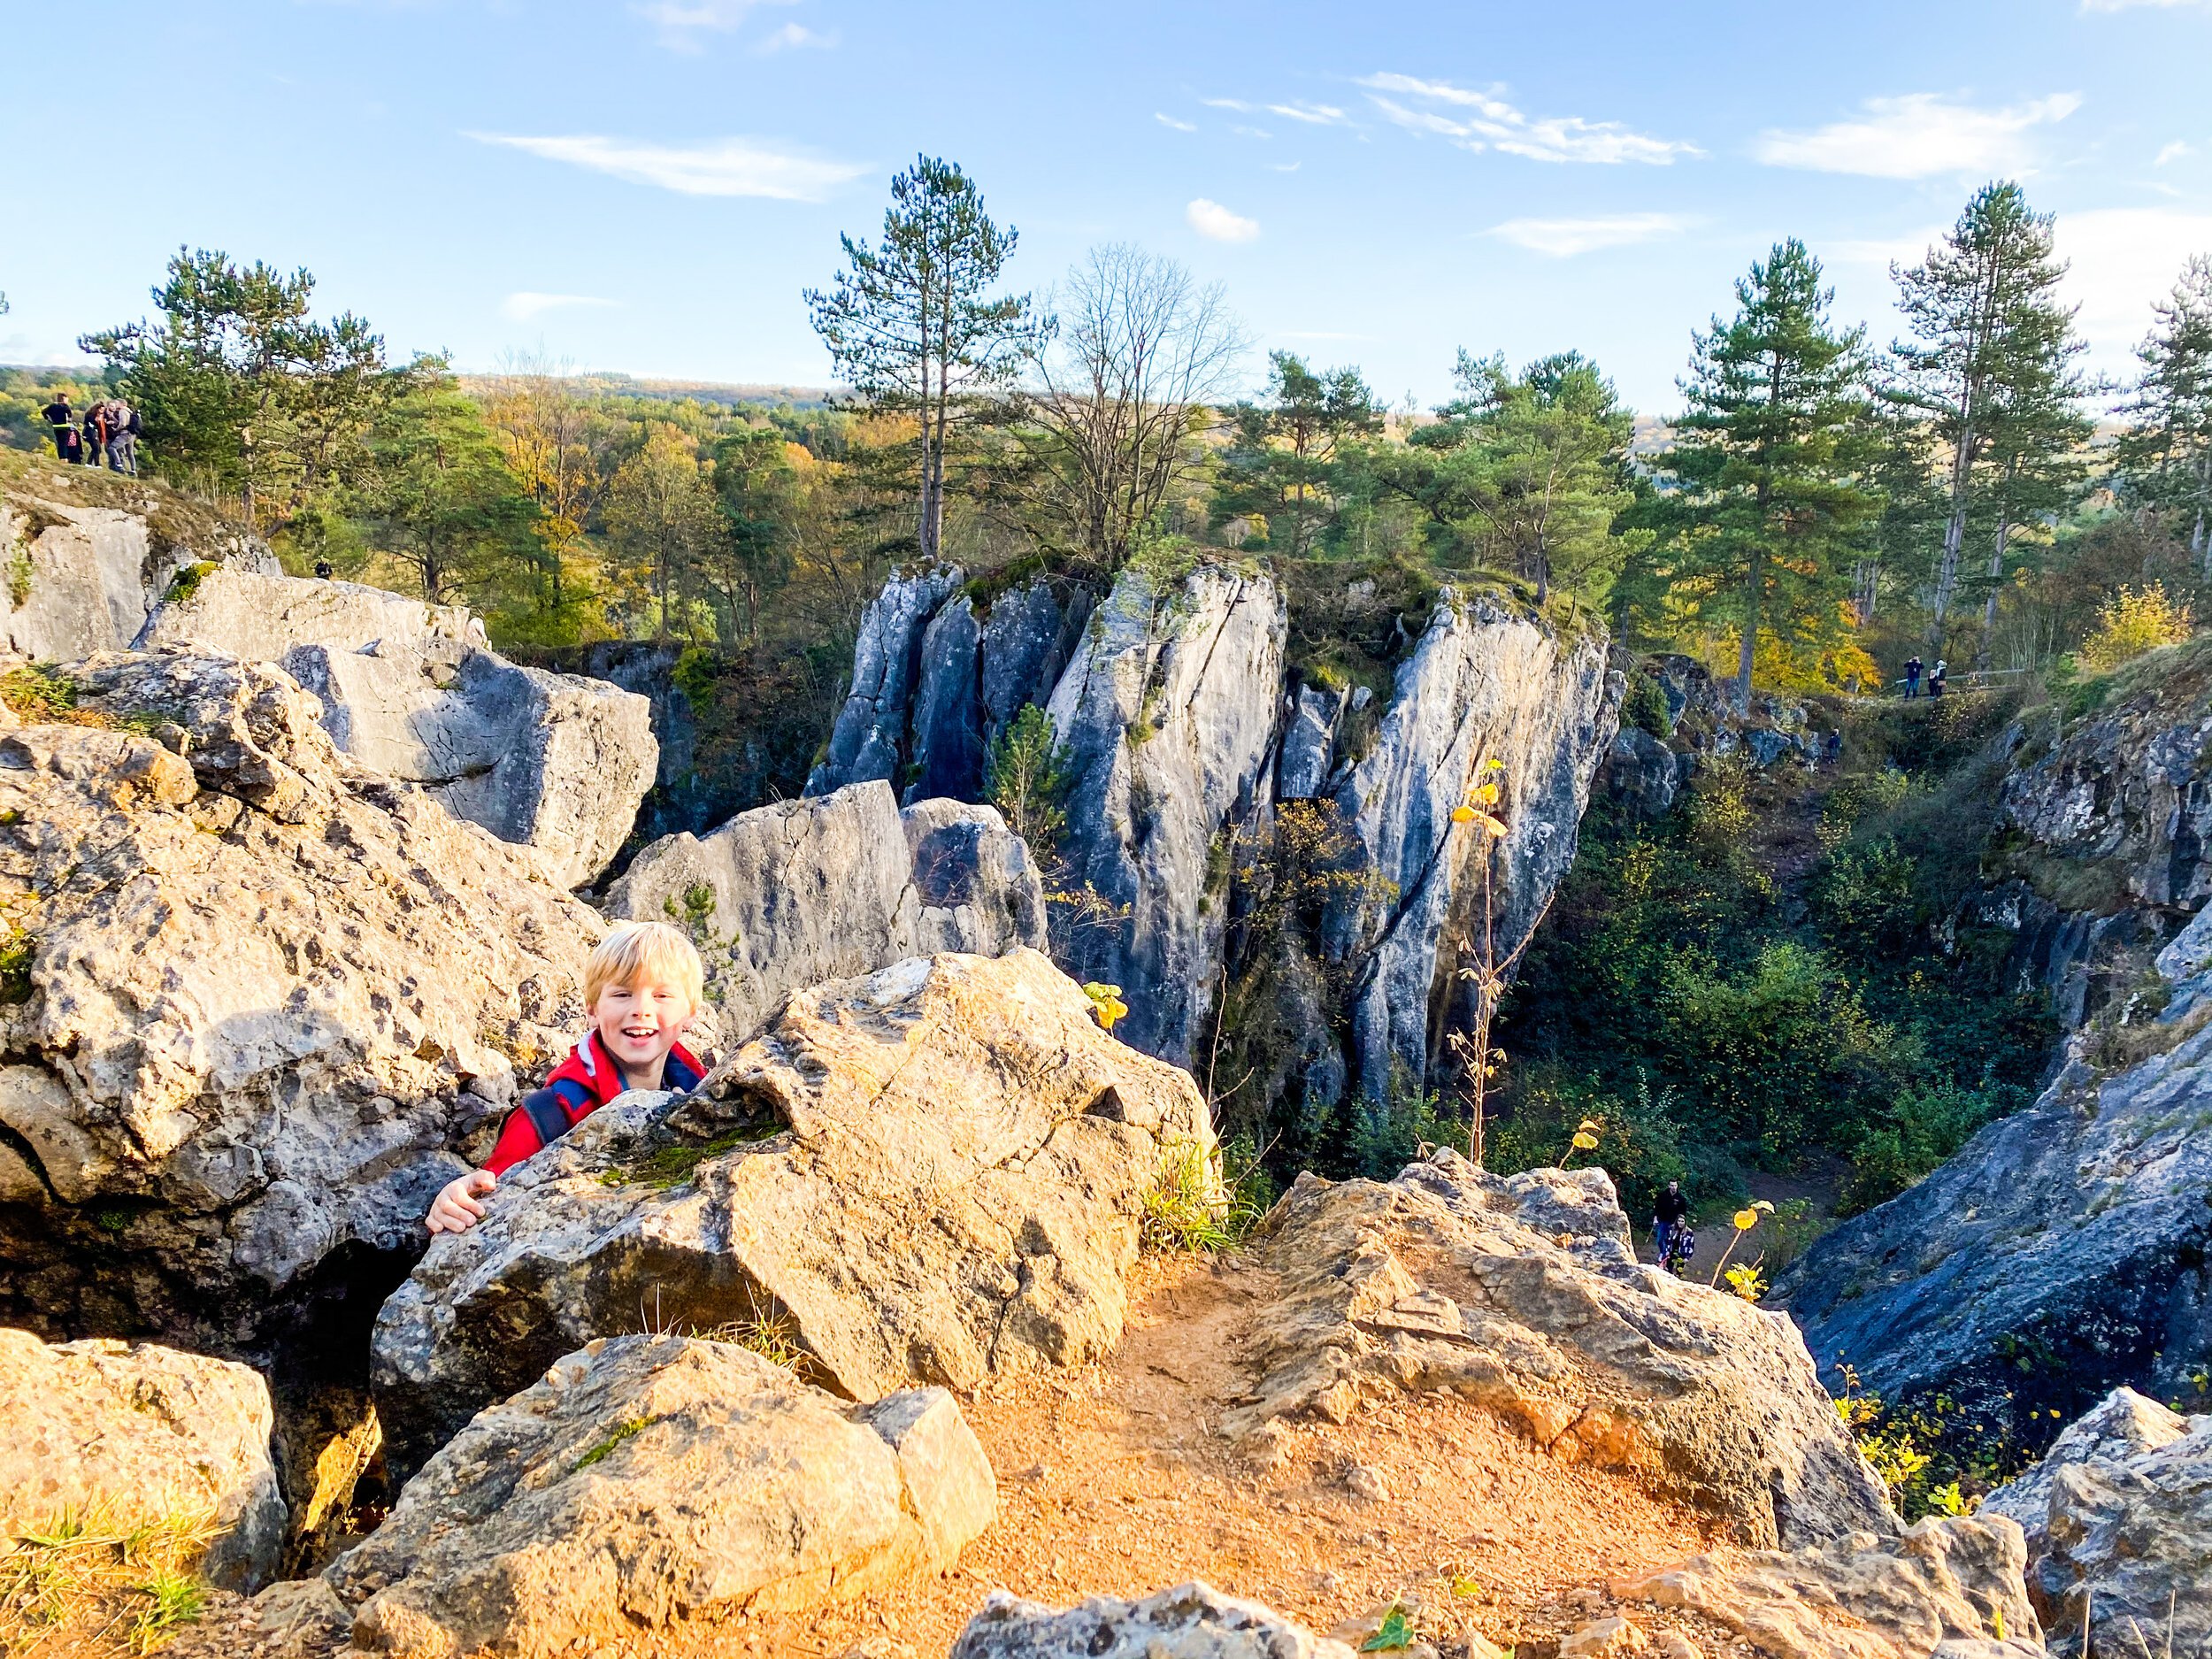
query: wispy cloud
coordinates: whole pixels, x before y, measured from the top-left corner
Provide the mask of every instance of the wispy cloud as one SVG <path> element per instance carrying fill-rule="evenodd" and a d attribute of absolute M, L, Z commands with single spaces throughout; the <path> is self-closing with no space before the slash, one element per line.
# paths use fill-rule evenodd
<path fill-rule="evenodd" d="M 838 45 L 838 37 L 834 33 L 827 35 L 819 34 L 795 22 L 787 22 L 753 45 L 752 50 L 757 55 L 771 55 L 785 50 L 813 48 L 827 50 Z"/>
<path fill-rule="evenodd" d="M 1195 124 L 1175 119 L 1163 112 L 1156 112 L 1156 120 L 1174 131 L 1187 133 L 1195 133 L 1198 129 Z"/>
<path fill-rule="evenodd" d="M 506 296 L 500 307 L 503 315 L 515 321 L 529 321 L 551 311 L 567 309 L 618 309 L 622 302 L 600 296 L 518 291 Z"/>
<path fill-rule="evenodd" d="M 1567 257 L 1608 248 L 1650 242 L 1679 234 L 1693 222 L 1682 216 L 1656 212 L 1571 219 L 1516 219 L 1494 227 L 1488 233 L 1527 250 L 1555 257 Z"/>
<path fill-rule="evenodd" d="M 796 0 L 648 0 L 632 6 L 633 12 L 653 24 L 662 44 L 678 51 L 693 52 L 702 50 L 703 35 L 733 33 L 744 26 L 752 12 L 764 4 L 793 4 Z"/>
<path fill-rule="evenodd" d="M 1640 134 L 1615 121 L 1592 122 L 1578 117 L 1531 118 L 1507 100 L 1502 88 L 1479 90 L 1398 73 L 1379 73 L 1358 81 L 1384 117 L 1409 130 L 1438 134 L 1472 150 L 1489 149 L 1545 162 L 1668 165 L 1678 157 L 1702 154 L 1694 144 Z"/>
<path fill-rule="evenodd" d="M 1261 140 L 1271 140 L 1273 134 L 1266 129 L 1247 125 L 1232 125 L 1231 131 L 1235 135 Z"/>
<path fill-rule="evenodd" d="M 2033 158 L 2032 130 L 2066 119 L 2082 105 L 2079 95 L 2064 93 L 2003 108 L 1983 108 L 1930 93 L 1869 99 L 1861 116 L 1805 132 L 1769 131 L 1761 135 L 1753 150 L 1757 159 L 1773 165 L 1902 180 L 1952 174 L 1982 174 L 2022 171 Z"/>
<path fill-rule="evenodd" d="M 598 135 L 516 135 L 470 132 L 464 135 L 480 142 L 514 149 L 544 158 L 687 195 L 712 196 L 752 196 L 799 201 L 821 201 L 838 187 L 872 171 L 870 165 L 815 157 L 755 138 L 727 138 L 687 147 L 668 146 Z"/>
<path fill-rule="evenodd" d="M 1207 106 L 1246 113 L 1254 112 L 1256 106 L 1247 101 L 1227 98 L 1208 98 L 1201 101 Z"/>
<path fill-rule="evenodd" d="M 1295 101 L 1288 104 L 1271 104 L 1265 106 L 1268 111 L 1289 119 L 1317 126 L 1349 125 L 1349 119 L 1345 111 L 1334 106 Z"/>
<path fill-rule="evenodd" d="M 1202 236 L 1224 242 L 1246 242 L 1256 239 L 1262 231 L 1257 220 L 1241 216 L 1219 204 L 1205 198 L 1197 198 L 1187 204 L 1185 218 L 1191 227 Z"/>
<path fill-rule="evenodd" d="M 1286 163 L 1268 164 L 1269 170 L 1287 173 L 1298 171 L 1302 164 L 1296 161 Z"/>
<path fill-rule="evenodd" d="M 2162 147 L 2154 158 L 2154 165 L 2162 166 L 2175 160 L 2184 158 L 2194 153 L 2193 146 L 2183 141 L 2175 141 Z"/>

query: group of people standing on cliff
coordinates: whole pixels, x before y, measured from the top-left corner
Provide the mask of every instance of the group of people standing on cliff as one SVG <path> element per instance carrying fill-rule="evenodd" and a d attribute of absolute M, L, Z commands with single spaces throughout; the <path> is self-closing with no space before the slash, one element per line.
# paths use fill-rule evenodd
<path fill-rule="evenodd" d="M 60 392 L 41 412 L 49 424 L 58 458 L 66 464 L 98 466 L 104 463 L 111 471 L 136 477 L 136 442 L 142 431 L 141 413 L 119 396 L 103 398 L 79 415 L 72 407 L 67 392 Z"/>
<path fill-rule="evenodd" d="M 1908 700 L 1916 699 L 1922 695 L 1924 665 L 1916 654 L 1904 664 L 1902 682 L 1904 697 Z M 1939 700 L 1945 694 L 1947 680 L 1947 663 L 1939 659 L 1932 672 L 1925 675 L 1925 690 L 1928 696 Z"/>

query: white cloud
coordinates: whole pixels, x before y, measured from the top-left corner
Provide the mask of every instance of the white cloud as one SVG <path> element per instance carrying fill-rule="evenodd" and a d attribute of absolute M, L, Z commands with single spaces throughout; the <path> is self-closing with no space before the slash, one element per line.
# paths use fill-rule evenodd
<path fill-rule="evenodd" d="M 1298 171 L 1302 164 L 1296 161 L 1287 163 L 1268 164 L 1269 170 L 1287 173 Z"/>
<path fill-rule="evenodd" d="M 1901 180 L 1952 174 L 1984 175 L 2020 171 L 2032 159 L 2032 129 L 2066 119 L 2081 106 L 2080 96 L 2068 92 L 2005 108 L 1984 109 L 1929 93 L 1867 100 L 1862 117 L 1805 132 L 1767 131 L 1759 137 L 1753 152 L 1758 160 L 1773 165 Z"/>
<path fill-rule="evenodd" d="M 1349 124 L 1346 111 L 1338 107 L 1297 101 L 1288 104 L 1271 104 L 1264 107 L 1271 112 L 1290 119 L 1308 124 L 1324 126 Z"/>
<path fill-rule="evenodd" d="M 2117 375 L 2133 373 L 2132 349 L 2152 325 L 2152 303 L 2167 298 L 2189 256 L 2212 252 L 2212 215 L 2155 208 L 2124 208 L 2059 215 L 2055 226 L 2057 250 L 2071 265 L 2063 292 L 2079 305 L 2078 326 L 2099 365 Z"/>
<path fill-rule="evenodd" d="M 1208 106 L 1248 113 L 1253 112 L 1256 106 L 1245 101 L 1227 98 L 1210 98 L 1201 101 Z"/>
<path fill-rule="evenodd" d="M 1555 257 L 1567 257 L 1607 248 L 1646 242 L 1680 234 L 1692 222 L 1682 216 L 1655 212 L 1578 219 L 1516 219 L 1494 227 L 1489 233 L 1530 250 Z"/>
<path fill-rule="evenodd" d="M 1162 112 L 1156 111 L 1156 120 L 1173 130 L 1185 133 L 1195 133 L 1198 129 L 1194 124 L 1180 120 Z"/>
<path fill-rule="evenodd" d="M 1259 237 L 1261 227 L 1256 220 L 1239 215 L 1225 206 L 1205 198 L 1190 201 L 1186 209 L 1186 219 L 1193 229 L 1209 239 L 1227 242 L 1244 242 Z"/>
<path fill-rule="evenodd" d="M 1380 73 L 1363 78 L 1358 84 L 1369 88 L 1370 99 L 1388 119 L 1412 131 L 1437 134 L 1472 150 L 1493 148 L 1502 152 L 1547 162 L 1671 164 L 1676 157 L 1702 154 L 1694 144 L 1640 134 L 1617 122 L 1590 122 L 1578 117 L 1530 118 L 1504 98 L 1501 88 L 1482 91 L 1397 73 Z M 1400 97 L 1431 105 L 1442 104 L 1459 113 L 1446 114 L 1433 108 L 1409 107 Z"/>
<path fill-rule="evenodd" d="M 780 150 L 765 141 L 734 137 L 687 147 L 665 146 L 597 135 L 534 136 L 468 133 L 477 142 L 515 149 L 548 159 L 688 195 L 717 196 L 756 196 L 799 201 L 821 201 L 836 187 L 871 172 L 870 165 L 841 162 Z"/>
<path fill-rule="evenodd" d="M 549 311 L 565 309 L 617 309 L 622 302 L 600 296 L 518 291 L 508 295 L 500 306 L 503 314 L 515 321 L 530 321 Z"/>
<path fill-rule="evenodd" d="M 834 34 L 824 35 L 795 22 L 787 22 L 756 43 L 752 50 L 758 55 L 770 55 L 784 50 L 809 48 L 829 49 L 838 44 L 838 38 Z"/>
<path fill-rule="evenodd" d="M 2154 165 L 2162 166 L 2172 161 L 2185 157 L 2194 153 L 2193 146 L 2183 141 L 2175 141 L 2162 147 L 2154 158 Z"/>
<path fill-rule="evenodd" d="M 680 51 L 701 50 L 700 35 L 709 33 L 732 33 L 741 27 L 754 11 L 763 4 L 788 4 L 795 0 L 649 0 L 632 6 L 633 12 L 655 25 L 662 44 Z"/>

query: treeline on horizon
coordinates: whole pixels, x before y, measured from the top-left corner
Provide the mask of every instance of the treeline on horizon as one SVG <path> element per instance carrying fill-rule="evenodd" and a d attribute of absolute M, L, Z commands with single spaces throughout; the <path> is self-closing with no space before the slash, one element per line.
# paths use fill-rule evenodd
<path fill-rule="evenodd" d="M 311 275 L 180 249 L 143 319 L 82 336 L 106 368 L 95 383 L 54 371 L 5 371 L 0 430 L 19 448 L 42 444 L 38 409 L 58 387 L 119 391 L 144 413 L 143 465 L 258 527 L 287 561 L 478 608 L 511 647 L 662 638 L 725 656 L 767 651 L 805 658 L 810 680 L 834 680 L 865 600 L 901 559 L 946 557 L 980 573 L 1022 562 L 1095 582 L 1161 542 L 1292 560 L 1391 561 L 1434 575 L 1516 583 L 1532 603 L 1601 616 L 1625 644 L 1691 651 L 1743 683 L 1776 690 L 1874 689 L 1910 654 L 1965 668 L 2033 669 L 2073 649 L 2121 591 L 2156 587 L 2174 611 L 2200 604 L 2212 579 L 2212 257 L 2193 258 L 2154 314 L 2133 383 L 2107 386 L 2086 375 L 2051 224 L 2011 182 L 1983 188 L 1920 264 L 1894 271 L 1908 334 L 1885 349 L 1838 318 L 1816 256 L 1795 239 L 1778 242 L 1692 341 L 1681 394 L 1653 453 L 1634 453 L 1635 420 L 1598 365 L 1571 349 L 1521 366 L 1461 349 L 1452 400 L 1419 417 L 1385 410 L 1357 368 L 1268 353 L 1263 389 L 1246 397 L 1254 356 L 1222 288 L 1126 244 L 1097 248 L 1042 293 L 1004 285 L 1018 245 L 957 166 L 926 158 L 896 177 L 879 241 L 843 238 L 843 266 L 805 300 L 849 394 L 826 408 L 657 393 L 526 358 L 466 378 L 437 356 L 395 363 L 372 325 L 351 312 L 316 319 Z"/>

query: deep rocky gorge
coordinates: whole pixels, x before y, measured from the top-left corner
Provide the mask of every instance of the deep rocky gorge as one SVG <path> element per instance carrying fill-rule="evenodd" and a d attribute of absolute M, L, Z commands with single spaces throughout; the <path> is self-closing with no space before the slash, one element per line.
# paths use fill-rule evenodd
<path fill-rule="evenodd" d="M 1517 941 L 1566 870 L 1601 763 L 1655 798 L 1678 764 L 1615 741 L 1621 684 L 1603 642 L 1489 585 L 1380 595 L 1365 575 L 1315 594 L 1258 564 L 1130 568 L 1101 596 L 1041 579 L 997 589 L 945 570 L 896 578 L 868 612 L 848 699 L 809 795 L 645 845 L 593 896 L 657 766 L 650 674 L 630 691 L 508 665 L 457 612 L 270 572 L 248 549 L 235 563 L 180 558 L 132 631 L 9 682 L 43 688 L 0 731 L 0 907 L 12 928 L 0 1031 L 0 1315 L 20 1328 L 5 1384 L 51 1405 L 56 1433 L 0 1465 L 0 1517 L 19 1530 L 173 1463 L 238 1523 L 208 1568 L 234 1585 L 286 1578 L 209 1630 L 205 1651 L 522 1655 L 686 1640 L 725 1619 L 820 1618 L 850 1598 L 962 1597 L 962 1654 L 1348 1653 L 1389 1625 L 1387 1603 L 1323 1631 L 1182 1579 L 1238 1569 L 1248 1528 L 1286 1516 L 1320 1548 L 1379 1562 L 1413 1513 L 1495 1519 L 1451 1548 L 1490 1550 L 1528 1514 L 1589 1532 L 1571 1506 L 1634 1508 L 1678 1548 L 1547 1566 L 1487 1603 L 1440 1556 L 1421 1640 L 1484 1659 L 1510 1618 L 1563 1657 L 1740 1640 L 1778 1659 L 1980 1659 L 2039 1650 L 2030 1586 L 2109 1574 L 2147 1501 L 2196 1479 L 2190 1433 L 2049 1477 L 2040 1533 L 1999 1516 L 1902 1525 L 1839 1421 L 1789 1319 L 1637 1263 L 1612 1182 L 1598 1170 L 1495 1177 L 1434 1149 L 1388 1181 L 1300 1179 L 1242 1248 L 1205 1270 L 1146 1260 L 1143 1244 L 1218 1225 L 1226 1200 L 1202 1074 L 1228 985 L 1276 975 L 1302 1034 L 1268 1086 L 1311 1105 L 1433 1087 L 1486 866 L 1485 844 L 1452 809 L 1500 776 L 1494 927 Z M 503 1179 L 479 1227 L 424 1245 L 422 1210 L 581 1026 L 580 964 L 611 917 L 672 920 L 702 947 L 719 1062 L 692 1095 L 626 1094 Z M 1125 1392 L 1125 1449 L 1086 1474 L 1107 1486 L 1127 1463 L 1237 1468 L 1231 1513 L 1178 1521 L 1178 1565 L 1133 1595 L 995 1601 L 952 1570 L 1006 1525 L 1007 1490 L 1050 1481 L 1051 1442 L 1006 1448 L 995 1417 L 1043 1400 L 1045 1425 L 1111 1387 Z M 993 742 L 1033 703 L 1063 749 L 1065 833 L 1033 850 L 978 800 Z M 1256 949 L 1248 873 L 1286 819 L 1324 813 L 1339 879 L 1310 928 Z M 1509 1490 L 1463 1457 L 1409 1465 L 1409 1497 L 1349 1453 L 1381 1424 L 1425 1448 L 1473 1423 L 1511 1441 Z M 1162 1283 L 1202 1302 L 1187 1341 L 1133 1381 L 1111 1369 Z M 2161 1084 L 2197 1064 L 2188 1034 L 2139 1066 L 2142 1146 L 2167 1147 Z M 1197 1438 L 1171 1447 L 1138 1431 L 1173 1387 Z M 389 1515 L 349 1515 L 350 1484 L 380 1458 Z M 1121 985 L 1129 1017 L 1107 1031 L 1082 979 Z M 2133 1164 L 2122 1209 L 2165 1216 Z M 1316 633 L 1323 611 L 1364 641 L 1355 654 Z M 116 1446 L 75 1432 L 83 1400 Z M 2188 1019 L 2191 965 L 2168 1009 Z"/>

